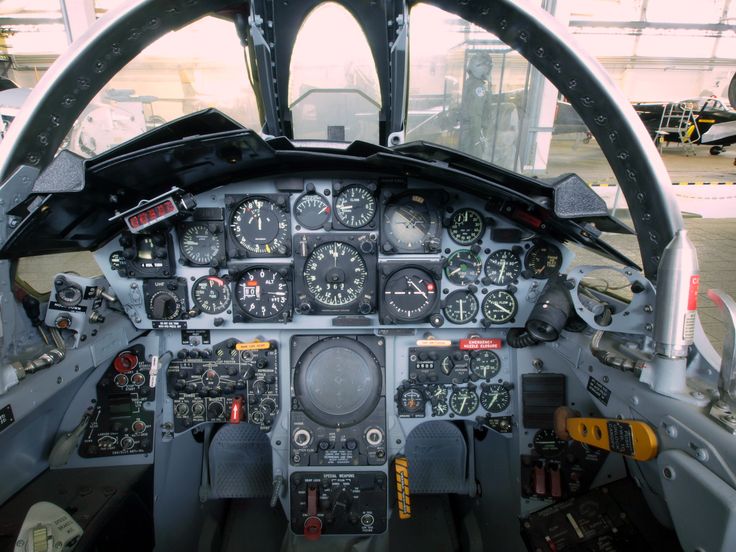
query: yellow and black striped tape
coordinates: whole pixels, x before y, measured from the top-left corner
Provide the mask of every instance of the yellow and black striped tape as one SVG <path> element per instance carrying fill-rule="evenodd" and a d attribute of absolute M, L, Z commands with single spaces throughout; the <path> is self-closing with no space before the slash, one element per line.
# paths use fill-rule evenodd
<path fill-rule="evenodd" d="M 672 182 L 672 186 L 729 186 L 736 185 L 736 182 L 731 181 L 727 182 L 713 182 L 695 181 L 693 182 Z M 591 183 L 590 186 L 593 187 L 616 187 L 619 186 L 615 183 Z"/>
<path fill-rule="evenodd" d="M 397 503 L 400 520 L 411 518 L 411 500 L 409 484 L 408 459 L 404 456 L 397 456 L 394 461 L 394 467 L 396 479 L 396 483 Z"/>

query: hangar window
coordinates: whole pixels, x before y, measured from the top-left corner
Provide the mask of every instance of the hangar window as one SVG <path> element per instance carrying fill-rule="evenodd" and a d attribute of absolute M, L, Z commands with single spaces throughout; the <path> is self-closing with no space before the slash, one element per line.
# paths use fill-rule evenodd
<path fill-rule="evenodd" d="M 302 25 L 294 45 L 290 68 L 289 95 L 289 107 L 292 113 L 294 138 L 301 139 L 348 141 L 361 140 L 378 143 L 378 115 L 381 107 L 377 73 L 370 47 L 360 26 L 353 16 L 343 7 L 331 2 L 321 4 L 312 11 Z"/>
<path fill-rule="evenodd" d="M 213 17 L 205 17 L 175 32 L 167 34 L 149 46 L 112 78 L 78 118 L 66 139 L 64 146 L 85 157 L 99 154 L 148 130 L 179 117 L 210 107 L 216 108 L 249 128 L 260 129 L 259 116 L 254 92 L 248 81 L 244 53 L 234 26 L 231 22 Z"/>

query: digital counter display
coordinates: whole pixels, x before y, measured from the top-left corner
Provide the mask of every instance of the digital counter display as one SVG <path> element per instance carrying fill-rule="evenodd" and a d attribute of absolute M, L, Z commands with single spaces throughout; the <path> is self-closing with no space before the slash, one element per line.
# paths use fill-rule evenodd
<path fill-rule="evenodd" d="M 127 217 L 126 222 L 130 230 L 135 233 L 142 231 L 142 230 L 170 217 L 176 215 L 179 211 L 172 198 L 168 198 L 152 206 L 148 207 L 143 211 Z"/>

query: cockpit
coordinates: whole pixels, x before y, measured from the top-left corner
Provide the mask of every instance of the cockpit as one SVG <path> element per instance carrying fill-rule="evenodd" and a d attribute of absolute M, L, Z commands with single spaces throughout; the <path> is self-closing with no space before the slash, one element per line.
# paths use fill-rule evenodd
<path fill-rule="evenodd" d="M 712 297 L 732 323 L 720 358 L 708 341 L 696 312 L 699 281 L 697 255 L 667 188 L 667 174 L 645 128 L 596 62 L 577 49 L 558 22 L 537 7 L 520 2 L 320 2 L 144 0 L 125 4 L 101 18 L 45 76 L 0 142 L 0 314 L 2 325 L 0 387 L 0 550 L 396 550 L 731 550 L 736 519 L 733 299 L 714 290 Z M 622 194 L 609 195 L 593 186 L 592 158 L 604 159 Z M 184 49 L 205 50 L 203 28 L 216 43 L 190 67 L 171 62 Z M 176 97 L 157 85 L 174 76 L 183 87 Z"/>

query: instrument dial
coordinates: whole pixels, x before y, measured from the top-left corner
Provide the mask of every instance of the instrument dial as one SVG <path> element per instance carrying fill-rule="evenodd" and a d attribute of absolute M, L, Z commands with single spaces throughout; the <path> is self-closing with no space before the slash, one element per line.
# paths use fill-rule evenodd
<path fill-rule="evenodd" d="M 465 290 L 458 290 L 449 294 L 445 300 L 445 305 L 443 312 L 447 320 L 454 324 L 466 324 L 475 318 L 480 310 L 480 306 L 478 301 L 474 294 Z"/>
<path fill-rule="evenodd" d="M 477 409 L 479 405 L 479 401 L 478 396 L 474 390 L 467 388 L 461 388 L 454 392 L 450 398 L 450 407 L 455 414 L 461 416 L 468 416 L 474 413 Z"/>
<path fill-rule="evenodd" d="M 412 387 L 406 390 L 401 394 L 400 399 L 401 405 L 403 410 L 408 413 L 413 414 L 421 412 L 424 412 L 426 401 L 424 394 L 420 389 Z"/>
<path fill-rule="evenodd" d="M 383 234 L 387 241 L 399 253 L 422 253 L 428 250 L 436 250 L 439 246 L 440 217 L 437 210 L 427 202 L 423 196 L 415 194 L 404 197 L 386 207 L 383 218 Z"/>
<path fill-rule="evenodd" d="M 484 409 L 492 413 L 499 413 L 505 410 L 510 406 L 511 398 L 509 390 L 504 386 L 500 384 L 490 384 L 483 389 L 480 396 L 480 401 Z"/>
<path fill-rule="evenodd" d="M 518 309 L 518 304 L 513 294 L 505 290 L 498 289 L 490 291 L 484 299 L 482 305 L 482 309 L 484 318 L 493 324 L 503 324 L 512 320 L 516 314 Z"/>
<path fill-rule="evenodd" d="M 389 277 L 384 286 L 384 303 L 388 314 L 394 318 L 406 322 L 419 321 L 433 312 L 438 299 L 437 288 L 433 278 L 423 269 L 409 267 L 398 270 Z"/>
<path fill-rule="evenodd" d="M 452 240 L 461 245 L 470 245 L 481 239 L 485 230 L 485 223 L 481 214 L 477 211 L 467 208 L 457 210 L 454 214 L 451 219 L 448 230 L 449 235 Z"/>
<path fill-rule="evenodd" d="M 504 249 L 493 252 L 486 261 L 484 269 L 486 277 L 490 279 L 491 283 L 498 285 L 507 285 L 517 281 L 522 269 L 521 261 L 518 255 L 511 250 Z"/>
<path fill-rule="evenodd" d="M 459 285 L 467 285 L 476 281 L 480 275 L 482 265 L 480 259 L 471 250 L 459 250 L 451 254 L 447 260 L 445 266 L 445 274 L 448 280 L 453 283 Z"/>
<path fill-rule="evenodd" d="M 323 227 L 330 217 L 331 207 L 328 201 L 323 196 L 316 193 L 308 193 L 301 196 L 297 201 L 294 207 L 294 215 L 296 219 L 304 228 L 311 229 L 317 229 Z"/>
<path fill-rule="evenodd" d="M 560 456 L 566 447 L 566 441 L 559 439 L 553 429 L 540 429 L 535 433 L 533 440 L 533 445 L 535 449 L 543 458 L 552 459 Z"/>
<path fill-rule="evenodd" d="M 179 241 L 181 252 L 184 258 L 191 263 L 197 265 L 208 265 L 220 257 L 222 249 L 222 244 L 220 239 L 212 230 L 208 224 L 202 223 L 197 223 L 184 228 L 182 233 L 181 231 Z"/>
<path fill-rule="evenodd" d="M 225 281 L 218 277 L 214 276 L 206 276 L 199 279 L 193 284 L 192 291 L 192 297 L 194 305 L 203 312 L 209 314 L 217 314 L 226 310 L 230 304 L 230 293 L 229 288 Z"/>
<path fill-rule="evenodd" d="M 238 280 L 235 293 L 238 304 L 243 311 L 249 316 L 262 319 L 276 317 L 284 311 L 288 303 L 289 290 L 287 280 L 276 271 L 263 267 L 248 269 Z"/>
<path fill-rule="evenodd" d="M 351 228 L 360 228 L 367 225 L 374 218 L 377 207 L 377 202 L 372 192 L 365 187 L 360 185 L 352 185 L 343 189 L 337 196 L 335 200 L 335 214 L 339 222 L 346 227 Z"/>
<path fill-rule="evenodd" d="M 533 279 L 546 279 L 558 273 L 562 265 L 562 255 L 559 249 L 553 245 L 544 243 L 536 245 L 529 250 L 525 259 L 525 266 L 531 273 Z"/>
<path fill-rule="evenodd" d="M 289 218 L 286 211 L 271 200 L 260 197 L 252 197 L 244 200 L 235 208 L 230 221 L 230 228 L 237 243 L 252 254 L 269 256 L 284 255 L 287 251 L 289 236 Z"/>
<path fill-rule="evenodd" d="M 472 373 L 481 379 L 489 380 L 494 377 L 499 373 L 501 366 L 499 357 L 493 352 L 489 350 L 480 350 L 471 354 L 470 368 Z"/>
<path fill-rule="evenodd" d="M 307 258 L 304 268 L 304 277 L 307 289 L 317 302 L 328 307 L 341 307 L 352 303 L 358 299 L 364 290 L 368 276 L 366 263 L 356 248 L 343 242 L 331 242 L 317 246 Z"/>

